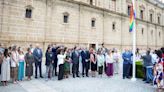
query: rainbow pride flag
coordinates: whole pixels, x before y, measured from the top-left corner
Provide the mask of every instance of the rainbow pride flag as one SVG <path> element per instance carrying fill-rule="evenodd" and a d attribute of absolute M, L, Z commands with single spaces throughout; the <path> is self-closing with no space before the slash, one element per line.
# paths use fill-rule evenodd
<path fill-rule="evenodd" d="M 133 30 L 134 25 L 135 13 L 133 8 L 133 4 L 130 9 L 130 25 L 129 28 L 130 26 L 129 31 L 130 32 L 134 31 Z"/>

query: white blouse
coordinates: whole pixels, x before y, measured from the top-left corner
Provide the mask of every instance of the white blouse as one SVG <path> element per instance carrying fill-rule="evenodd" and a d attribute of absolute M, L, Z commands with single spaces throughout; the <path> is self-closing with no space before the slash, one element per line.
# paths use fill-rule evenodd
<path fill-rule="evenodd" d="M 114 62 L 119 61 L 119 54 L 118 53 L 114 53 L 113 56 L 113 58 Z"/>
<path fill-rule="evenodd" d="M 24 55 L 22 54 L 20 55 L 19 56 L 19 62 L 24 62 L 25 58 L 24 60 Z"/>
<path fill-rule="evenodd" d="M 97 58 L 98 66 L 103 66 L 104 64 L 105 59 L 104 55 L 97 55 Z"/>
<path fill-rule="evenodd" d="M 106 62 L 107 63 L 113 63 L 113 56 L 111 54 L 110 57 L 107 53 L 105 58 Z"/>
<path fill-rule="evenodd" d="M 63 55 L 59 54 L 58 56 L 57 54 L 58 61 L 58 65 L 63 64 L 64 64 L 64 59 L 66 58 L 66 54 Z"/>
<path fill-rule="evenodd" d="M 11 59 L 11 67 L 16 67 L 19 57 L 19 55 L 17 51 L 16 52 L 12 52 Z"/>

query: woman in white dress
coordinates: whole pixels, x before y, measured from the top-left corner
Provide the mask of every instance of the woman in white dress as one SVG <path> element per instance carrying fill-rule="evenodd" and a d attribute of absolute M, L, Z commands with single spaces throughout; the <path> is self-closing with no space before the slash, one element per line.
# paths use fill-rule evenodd
<path fill-rule="evenodd" d="M 1 69 L 1 79 L 3 86 L 7 86 L 7 84 L 10 79 L 10 58 L 8 53 L 8 49 L 5 49 L 4 54 L 4 56 Z"/>
<path fill-rule="evenodd" d="M 114 69 L 114 73 L 117 74 L 119 73 L 119 58 L 120 56 L 118 52 L 117 51 L 116 49 L 113 54 L 113 58 L 114 64 L 113 62 Z"/>

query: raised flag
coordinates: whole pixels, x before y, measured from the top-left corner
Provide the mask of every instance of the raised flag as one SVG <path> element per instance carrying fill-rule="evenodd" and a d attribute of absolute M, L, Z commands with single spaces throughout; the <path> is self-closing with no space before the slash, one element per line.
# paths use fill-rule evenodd
<path fill-rule="evenodd" d="M 130 32 L 134 31 L 133 30 L 134 24 L 135 14 L 133 6 L 133 4 L 130 9 L 130 25 L 129 28 L 130 26 L 129 31 Z"/>

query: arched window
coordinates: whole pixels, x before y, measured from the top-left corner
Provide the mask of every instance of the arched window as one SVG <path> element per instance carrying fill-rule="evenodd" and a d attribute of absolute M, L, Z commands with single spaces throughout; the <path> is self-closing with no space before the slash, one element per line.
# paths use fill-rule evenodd
<path fill-rule="evenodd" d="M 97 19 L 93 18 L 91 20 L 91 25 L 92 29 L 94 27 L 96 27 L 96 20 Z"/>
<path fill-rule="evenodd" d="M 144 18 L 144 14 L 145 6 L 143 5 L 141 5 L 139 6 L 140 10 L 140 19 L 143 19 Z"/>
<path fill-rule="evenodd" d="M 153 36 L 153 30 L 151 30 L 151 36 Z"/>
<path fill-rule="evenodd" d="M 63 21 L 64 23 L 68 23 L 69 21 L 69 13 L 65 12 L 63 14 Z"/>
<path fill-rule="evenodd" d="M 144 29 L 143 27 L 141 33 L 142 31 L 142 36 L 144 33 Z"/>
<path fill-rule="evenodd" d="M 159 32 L 159 38 L 161 36 L 161 32 Z"/>
<path fill-rule="evenodd" d="M 140 17 L 142 20 L 144 15 L 143 14 L 143 10 L 140 10 Z"/>
<path fill-rule="evenodd" d="M 159 12 L 157 15 L 157 21 L 159 25 L 161 21 L 161 14 Z"/>
<path fill-rule="evenodd" d="M 150 22 L 153 22 L 153 15 L 154 14 L 150 13 Z"/>
<path fill-rule="evenodd" d="M 90 5 L 93 5 L 93 0 L 90 0 Z"/>
<path fill-rule="evenodd" d="M 112 24 L 112 30 L 115 31 L 116 29 L 116 23 L 114 21 Z"/>
<path fill-rule="evenodd" d="M 128 5 L 127 8 L 127 13 L 129 17 L 130 15 L 131 9 L 131 5 Z"/>
<path fill-rule="evenodd" d="M 158 24 L 160 24 L 160 16 L 158 16 Z"/>
<path fill-rule="evenodd" d="M 150 22 L 153 22 L 154 18 L 153 20 L 154 16 L 154 10 L 150 9 L 152 10 L 149 10 L 150 13 L 149 14 Z"/>
<path fill-rule="evenodd" d="M 30 9 L 26 9 L 26 12 L 25 17 L 27 18 L 31 18 L 32 16 L 32 10 Z"/>
<path fill-rule="evenodd" d="M 25 14 L 25 18 L 32 18 L 32 13 L 33 7 L 31 5 L 27 5 L 29 6 L 26 6 Z"/>

